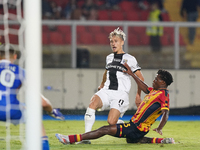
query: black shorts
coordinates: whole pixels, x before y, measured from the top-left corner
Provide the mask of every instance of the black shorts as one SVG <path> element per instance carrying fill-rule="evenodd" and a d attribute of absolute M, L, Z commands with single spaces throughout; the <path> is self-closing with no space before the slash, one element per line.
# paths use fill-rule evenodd
<path fill-rule="evenodd" d="M 149 132 L 146 132 L 140 131 L 132 121 L 128 122 L 130 123 L 119 124 L 115 125 L 117 126 L 117 132 L 115 136 L 115 137 L 124 138 L 130 139 L 133 143 L 133 141 L 137 142 Z"/>

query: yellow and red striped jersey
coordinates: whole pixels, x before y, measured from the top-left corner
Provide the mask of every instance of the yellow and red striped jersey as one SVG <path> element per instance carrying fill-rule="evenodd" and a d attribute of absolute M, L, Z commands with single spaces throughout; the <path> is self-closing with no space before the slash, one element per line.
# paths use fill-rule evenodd
<path fill-rule="evenodd" d="M 131 119 L 135 124 L 140 131 L 148 132 L 149 131 L 151 126 L 162 113 L 161 109 L 162 110 L 165 109 L 169 110 L 169 97 L 168 90 L 164 89 L 156 90 L 150 87 L 148 88 L 149 94 L 145 96 L 143 101 L 142 102 L 139 106 L 136 112 L 132 118 Z"/>

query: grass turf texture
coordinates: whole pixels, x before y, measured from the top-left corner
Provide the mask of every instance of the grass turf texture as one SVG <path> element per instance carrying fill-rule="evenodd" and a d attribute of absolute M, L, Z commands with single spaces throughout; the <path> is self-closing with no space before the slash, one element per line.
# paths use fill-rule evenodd
<path fill-rule="evenodd" d="M 93 143 L 90 145 L 64 145 L 59 142 L 55 137 L 55 133 L 59 133 L 67 135 L 70 134 L 76 134 L 84 132 L 84 121 L 43 121 L 46 131 L 48 138 L 49 136 L 50 148 L 52 150 L 66 150 L 64 149 L 73 150 L 92 150 L 96 149 L 101 150 L 125 150 L 123 149 L 130 150 L 136 149 L 143 150 L 153 150 L 157 149 L 166 150 L 196 150 L 200 149 L 200 132 L 199 121 L 168 121 L 163 130 L 163 136 L 162 136 L 151 130 L 154 128 L 160 123 L 158 121 L 153 125 L 150 132 L 146 135 L 149 137 L 173 137 L 175 140 L 176 144 L 127 144 L 124 138 L 117 138 L 109 136 L 105 136 L 101 138 L 90 141 Z M 0 126 L 0 150 L 6 149 L 6 140 L 5 142 L 6 131 L 5 126 Z M 11 149 L 16 150 L 20 150 L 22 146 L 21 142 L 19 141 L 19 137 L 15 137 L 17 138 L 11 140 Z M 10 130 L 12 135 L 19 136 L 19 126 L 11 125 Z M 92 129 L 96 129 L 104 125 L 108 125 L 106 121 L 96 121 Z"/>

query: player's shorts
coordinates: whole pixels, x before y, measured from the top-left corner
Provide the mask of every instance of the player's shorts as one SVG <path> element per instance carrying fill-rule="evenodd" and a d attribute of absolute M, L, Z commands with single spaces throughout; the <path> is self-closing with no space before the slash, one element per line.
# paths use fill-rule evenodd
<path fill-rule="evenodd" d="M 102 108 L 100 109 L 103 110 L 110 107 L 110 109 L 112 108 L 116 109 L 120 111 L 120 116 L 121 118 L 129 107 L 129 97 L 128 93 L 127 93 L 123 91 L 113 90 L 102 89 L 100 90 L 95 94 L 99 96 L 103 104 Z"/>
<path fill-rule="evenodd" d="M 123 138 L 127 138 L 131 140 L 133 144 L 135 140 L 135 144 L 136 143 L 148 133 L 149 132 L 144 132 L 140 131 L 132 121 L 128 122 L 130 123 L 118 124 L 116 124 L 117 128 L 117 132 L 115 136 L 116 137 Z"/>
<path fill-rule="evenodd" d="M 0 121 L 4 121 L 4 122 L 8 121 L 15 125 L 19 124 L 20 123 L 25 123 L 25 118 L 24 116 L 25 112 L 25 108 L 23 104 L 19 104 L 15 105 L 11 104 L 11 108 L 9 112 L 8 110 L 9 113 L 7 113 L 6 106 L 0 105 Z"/>

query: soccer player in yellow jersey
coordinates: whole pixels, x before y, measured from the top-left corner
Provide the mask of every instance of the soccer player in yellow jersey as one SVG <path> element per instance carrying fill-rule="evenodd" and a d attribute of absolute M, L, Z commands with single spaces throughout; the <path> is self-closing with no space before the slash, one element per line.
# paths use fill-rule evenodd
<path fill-rule="evenodd" d="M 122 138 L 126 138 L 127 143 L 138 143 L 136 142 L 145 143 L 175 143 L 173 138 L 150 138 L 145 136 L 149 131 L 152 125 L 161 114 L 162 116 L 160 123 L 157 128 L 152 130 L 162 135 L 162 129 L 166 123 L 168 119 L 169 113 L 169 96 L 167 88 L 173 81 L 173 77 L 168 71 L 162 70 L 158 70 L 157 74 L 154 80 L 152 86 L 154 87 L 149 87 L 132 72 L 129 66 L 125 62 L 124 66 L 128 69 L 123 72 L 128 74 L 132 76 L 135 80 L 139 87 L 143 92 L 147 94 L 134 115 L 131 119 L 129 123 L 125 123 L 113 125 L 104 126 L 96 130 L 82 134 L 70 135 L 67 136 L 59 134 L 56 134 L 57 139 L 64 144 L 70 144 L 84 140 L 96 139 L 101 137 L 105 135 L 110 135 L 116 137 Z"/>

